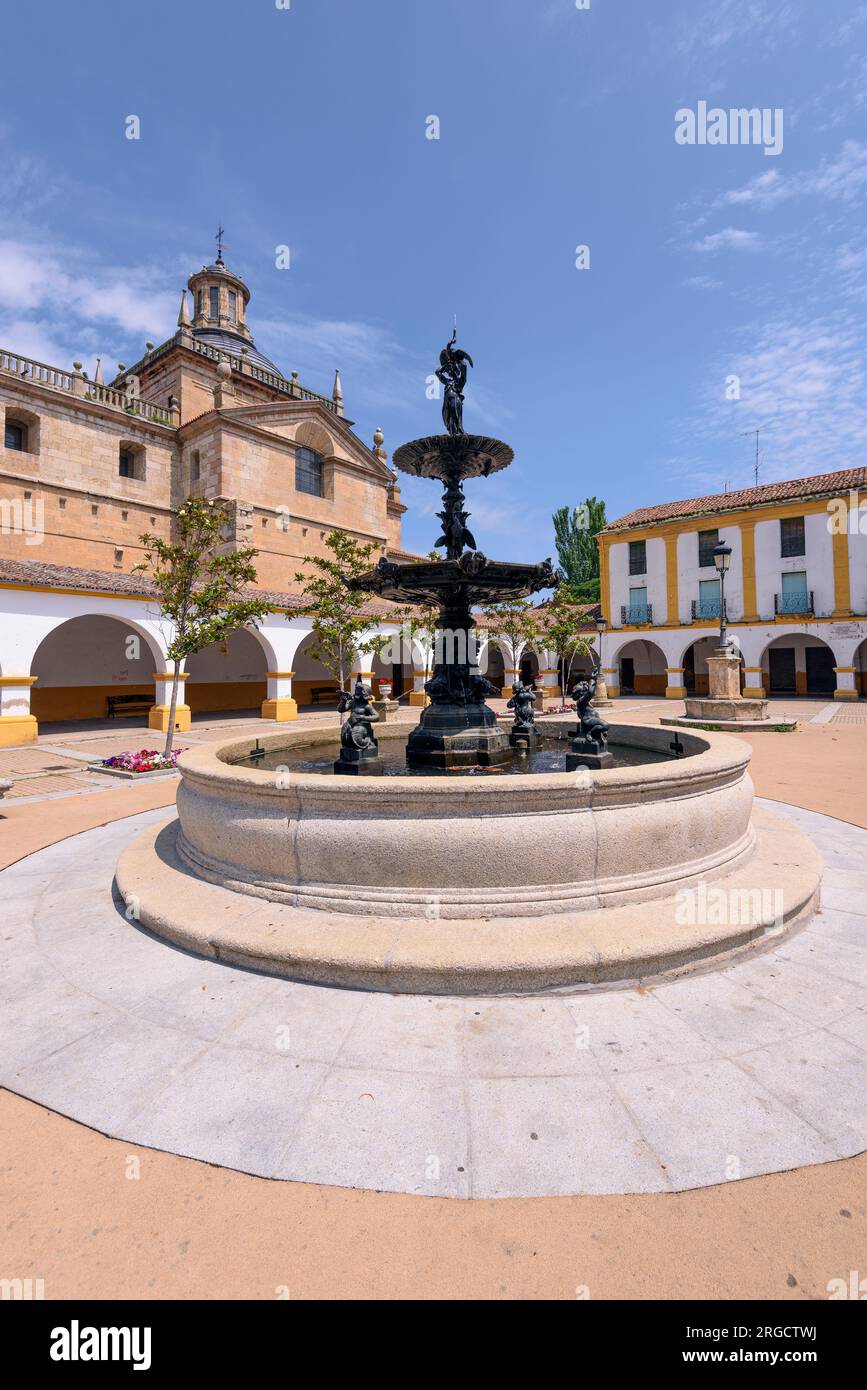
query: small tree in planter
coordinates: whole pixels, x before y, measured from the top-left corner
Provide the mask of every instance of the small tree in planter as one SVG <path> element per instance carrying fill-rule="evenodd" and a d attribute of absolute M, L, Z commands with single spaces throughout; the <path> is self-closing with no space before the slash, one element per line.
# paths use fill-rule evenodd
<path fill-rule="evenodd" d="M 501 639 L 506 647 L 512 669 L 517 671 L 520 654 L 525 645 L 534 643 L 539 639 L 540 629 L 532 603 L 528 600 L 515 599 L 492 605 L 483 611 L 482 616 L 488 621 L 490 634 Z"/>
<path fill-rule="evenodd" d="M 587 615 L 576 602 L 574 594 L 567 585 L 561 585 L 546 607 L 543 625 L 544 638 L 548 648 L 554 652 L 563 666 L 564 680 L 563 699 L 567 699 L 571 678 L 572 668 L 576 657 L 586 655 L 592 650 L 592 637 L 586 633 Z"/>
<path fill-rule="evenodd" d="M 172 543 L 147 532 L 140 537 L 147 556 L 135 569 L 147 573 L 154 584 L 163 614 L 173 623 L 174 634 L 167 648 L 167 656 L 175 665 L 164 757 L 171 755 L 178 698 L 180 662 L 212 643 L 221 641 L 246 624 L 258 622 L 270 609 L 269 603 L 244 595 L 244 588 L 256 582 L 257 575 L 253 560 L 257 552 L 250 546 L 224 553 L 224 530 L 230 519 L 226 509 L 210 500 L 189 497 L 176 513 Z"/>
<path fill-rule="evenodd" d="M 305 562 L 314 573 L 296 572 L 312 619 L 313 639 L 310 648 L 311 653 L 337 681 L 340 690 L 345 690 L 352 666 L 356 662 L 362 642 L 366 650 L 378 654 L 389 640 L 382 636 L 369 636 L 370 618 L 363 615 L 363 609 L 369 601 L 369 595 L 352 585 L 370 568 L 370 557 L 381 548 L 374 543 L 361 544 L 341 529 L 334 529 L 325 539 L 327 556 L 305 556 Z"/>
<path fill-rule="evenodd" d="M 415 642 L 421 652 L 425 679 L 431 677 L 436 653 L 436 637 L 439 620 L 439 607 L 432 604 L 427 605 L 419 603 L 411 608 L 401 609 L 396 616 L 401 622 L 401 636 L 409 643 Z M 426 559 L 439 562 L 442 558 L 438 551 L 434 550 L 428 553 Z"/>

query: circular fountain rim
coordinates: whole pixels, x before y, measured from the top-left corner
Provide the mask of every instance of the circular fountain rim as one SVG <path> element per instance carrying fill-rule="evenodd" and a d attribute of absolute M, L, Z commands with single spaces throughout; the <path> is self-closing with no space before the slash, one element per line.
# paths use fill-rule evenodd
<path fill-rule="evenodd" d="M 682 734 L 681 743 L 702 745 L 698 750 L 675 760 L 591 771 L 579 781 L 574 771 L 510 774 L 507 783 L 495 776 L 362 776 L 341 779 L 328 772 L 292 771 L 289 787 L 277 787 L 274 770 L 238 766 L 229 760 L 250 751 L 250 738 L 226 740 L 217 744 L 186 749 L 177 761 L 180 773 L 193 779 L 232 786 L 239 792 L 285 797 L 289 791 L 313 793 L 338 801 L 409 799 L 423 798 L 430 803 L 445 797 L 464 802 L 470 797 L 513 803 L 530 793 L 554 795 L 558 801 L 571 792 L 570 801 L 580 801 L 592 789 L 595 803 L 633 794 L 639 786 L 646 794 L 678 796 L 718 780 L 721 774 L 741 775 L 751 759 L 751 748 L 728 735 L 705 732 Z M 258 739 L 265 751 L 334 744 L 338 731 L 335 725 L 281 731 Z M 649 725 L 613 725 L 613 731 L 667 736 L 668 730 Z M 408 730 L 401 724 L 378 730 L 378 738 L 388 741 L 406 738 Z M 574 724 L 574 719 L 564 719 L 560 727 Z M 632 746 L 643 746 L 637 739 Z"/>

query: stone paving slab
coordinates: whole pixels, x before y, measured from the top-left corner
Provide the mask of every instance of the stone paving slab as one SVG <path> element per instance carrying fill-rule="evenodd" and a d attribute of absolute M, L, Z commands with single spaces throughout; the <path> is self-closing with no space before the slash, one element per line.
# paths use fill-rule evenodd
<path fill-rule="evenodd" d="M 123 846 L 167 815 L 161 808 L 70 837 L 0 873 L 0 1084 L 120 1139 L 275 1178 L 462 1198 L 681 1190 L 848 1156 L 863 1150 L 867 1133 L 867 915 L 857 877 L 867 859 L 867 832 L 809 812 L 792 810 L 790 819 L 832 854 L 842 885 L 805 928 L 757 956 L 658 986 L 492 999 L 398 996 L 299 984 L 200 959 L 151 936 L 127 917 L 111 893 L 112 869 Z"/>

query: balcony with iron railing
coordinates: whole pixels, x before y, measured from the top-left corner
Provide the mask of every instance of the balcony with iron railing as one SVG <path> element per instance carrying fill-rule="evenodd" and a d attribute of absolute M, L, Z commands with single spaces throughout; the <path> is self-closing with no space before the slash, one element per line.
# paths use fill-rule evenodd
<path fill-rule="evenodd" d="M 718 596 L 712 599 L 693 599 L 691 603 L 691 614 L 693 622 L 703 622 L 708 621 L 719 622 L 721 617 L 721 600 Z M 726 603 L 726 616 L 728 619 L 728 607 Z"/>
<path fill-rule="evenodd" d="M 653 621 L 653 612 L 651 603 L 621 605 L 621 626 L 650 625 Z"/>
<path fill-rule="evenodd" d="M 775 616 L 797 616 L 814 615 L 814 591 L 805 589 L 786 594 L 774 593 L 774 606 Z"/>

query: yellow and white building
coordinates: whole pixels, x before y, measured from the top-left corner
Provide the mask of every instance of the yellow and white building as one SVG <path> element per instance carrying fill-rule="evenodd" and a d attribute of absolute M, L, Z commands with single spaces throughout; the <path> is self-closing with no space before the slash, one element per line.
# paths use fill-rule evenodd
<path fill-rule="evenodd" d="M 741 653 L 743 694 L 754 697 L 800 695 L 852 701 L 867 694 L 867 468 L 859 468 L 637 509 L 608 524 L 599 535 L 602 610 L 609 625 L 604 641 L 603 661 L 609 694 L 648 694 L 677 699 L 707 690 L 707 659 L 719 642 L 720 584 L 711 552 L 720 540 L 732 548 L 731 562 L 724 586 L 729 637 Z"/>

